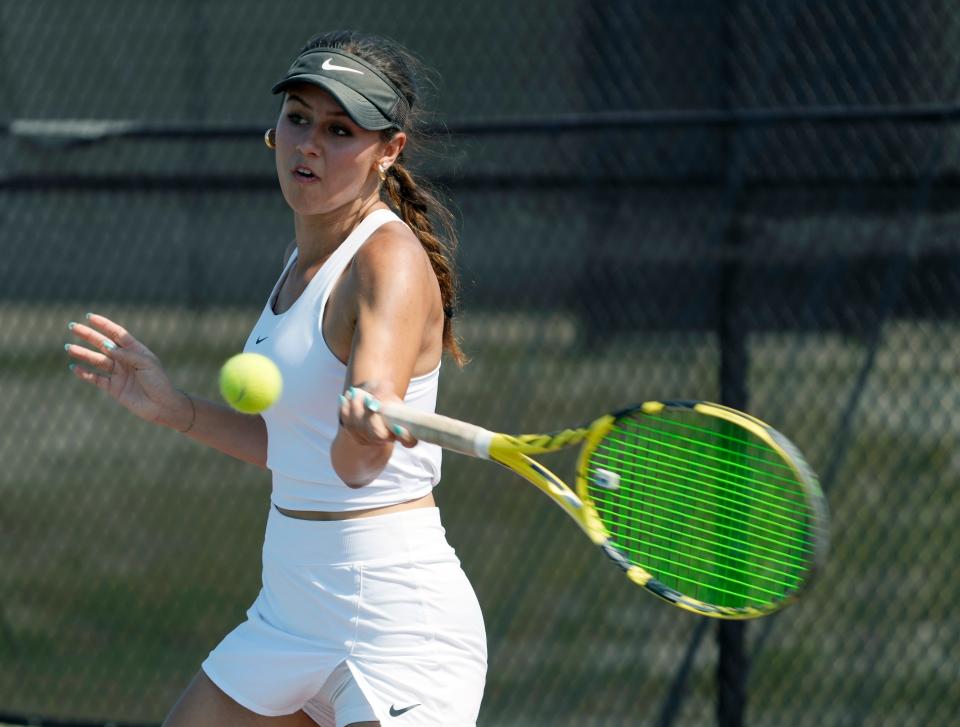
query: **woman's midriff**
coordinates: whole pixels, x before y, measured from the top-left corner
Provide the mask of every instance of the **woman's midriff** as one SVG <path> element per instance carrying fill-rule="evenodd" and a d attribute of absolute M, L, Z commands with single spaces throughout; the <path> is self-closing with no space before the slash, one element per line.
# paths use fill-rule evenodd
<path fill-rule="evenodd" d="M 379 507 L 345 511 L 314 511 L 292 510 L 273 505 L 283 515 L 296 519 L 324 521 L 343 520 L 370 517 L 414 509 L 433 507 L 437 506 L 431 492 L 414 500 Z"/>

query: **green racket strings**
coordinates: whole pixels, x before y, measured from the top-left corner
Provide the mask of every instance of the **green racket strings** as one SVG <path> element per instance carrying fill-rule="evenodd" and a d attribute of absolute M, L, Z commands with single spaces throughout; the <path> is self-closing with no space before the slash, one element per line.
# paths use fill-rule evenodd
<path fill-rule="evenodd" d="M 664 585 L 694 599 L 726 608 L 750 608 L 781 600 L 799 589 L 812 557 L 809 507 L 803 486 L 781 455 L 753 434 L 731 422 L 685 409 L 666 409 L 656 414 L 636 413 L 621 418 L 595 448 L 587 463 L 590 497 L 615 546 L 633 563 L 644 568 Z"/>

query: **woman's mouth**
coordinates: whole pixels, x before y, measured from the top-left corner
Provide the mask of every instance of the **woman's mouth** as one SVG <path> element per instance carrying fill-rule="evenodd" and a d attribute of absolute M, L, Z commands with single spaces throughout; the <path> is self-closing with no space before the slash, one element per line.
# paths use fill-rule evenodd
<path fill-rule="evenodd" d="M 310 169 L 304 166 L 298 166 L 294 168 L 292 173 L 294 177 L 298 182 L 307 184 L 319 181 L 319 177 Z"/>

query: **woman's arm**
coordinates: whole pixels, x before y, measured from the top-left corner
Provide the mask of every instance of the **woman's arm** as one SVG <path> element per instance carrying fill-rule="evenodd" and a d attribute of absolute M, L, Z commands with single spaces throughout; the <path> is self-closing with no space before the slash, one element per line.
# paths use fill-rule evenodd
<path fill-rule="evenodd" d="M 103 316 L 88 313 L 87 324 L 73 323 L 70 327 L 73 334 L 94 348 L 73 344 L 67 344 L 67 352 L 73 359 L 89 366 L 90 370 L 75 366 L 71 367 L 76 377 L 97 387 L 141 419 L 177 430 L 197 441 L 243 461 L 266 468 L 267 434 L 263 417 L 242 414 L 220 404 L 192 397 L 174 387 L 155 354 L 120 325 Z"/>
<path fill-rule="evenodd" d="M 348 396 L 352 386 L 362 390 L 357 397 L 344 399 L 340 408 L 341 425 L 331 450 L 332 465 L 342 480 L 352 487 L 360 487 L 374 480 L 385 466 L 397 441 L 412 447 L 416 442 L 412 438 L 389 431 L 383 419 L 365 406 L 363 390 L 384 401 L 400 401 L 405 393 L 420 354 L 433 343 L 438 358 L 442 349 L 442 318 L 439 288 L 428 259 L 416 237 L 404 228 L 404 233 L 378 231 L 360 249 L 344 282 L 346 299 L 355 302 L 356 325 L 354 329 L 345 387 Z"/>

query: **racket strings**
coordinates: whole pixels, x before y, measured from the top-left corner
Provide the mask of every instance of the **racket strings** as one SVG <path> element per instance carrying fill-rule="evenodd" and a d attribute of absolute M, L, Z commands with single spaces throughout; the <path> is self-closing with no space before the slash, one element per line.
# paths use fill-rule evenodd
<path fill-rule="evenodd" d="M 738 579 L 730 575 L 720 574 L 714 569 L 703 568 L 685 562 L 672 559 L 667 556 L 660 556 L 661 561 L 673 564 L 691 570 L 718 578 L 731 584 L 740 585 L 759 592 L 778 597 L 782 597 L 783 589 L 772 590 L 759 585 L 755 582 Z M 792 589 L 798 584 L 798 579 L 784 581 L 772 578 L 765 578 L 768 582 Z M 728 590 L 714 584 L 710 587 L 730 594 L 740 596 L 742 591 Z M 705 561 L 700 564 L 718 566 L 718 562 Z M 756 578 L 765 579 L 761 575 L 753 574 Z"/>
<path fill-rule="evenodd" d="M 691 440 L 705 446 L 713 446 L 706 441 L 706 437 L 721 442 L 726 442 L 736 447 L 751 448 L 761 453 L 761 459 L 768 461 L 763 455 L 770 453 L 767 443 L 744 441 L 742 434 L 743 430 L 738 428 L 734 430 L 741 434 L 736 435 L 726 434 L 704 426 L 662 418 L 654 426 L 645 422 L 651 416 L 644 414 L 640 415 L 632 414 L 618 422 L 619 426 L 632 426 L 640 428 L 647 428 L 658 433 L 664 434 L 676 430 L 686 430 L 693 433 L 701 433 L 707 436 Z M 792 468 L 781 460 L 778 465 L 787 470 Z M 719 423 L 724 420 L 715 420 Z M 758 419 L 753 422 L 759 423 Z"/>
<path fill-rule="evenodd" d="M 656 530 L 676 536 L 675 540 L 688 539 L 681 555 L 690 556 L 690 551 L 698 551 L 707 554 L 684 561 L 676 561 L 667 556 L 674 554 L 675 543 L 668 543 L 643 537 L 633 528 L 622 528 L 613 536 L 621 550 L 640 557 L 631 559 L 651 571 L 649 557 L 658 549 L 664 552 L 656 556 L 656 561 L 685 566 L 700 573 L 713 574 L 720 578 L 749 587 L 758 584 L 720 573 L 720 568 L 731 562 L 740 564 L 750 570 L 752 578 L 784 586 L 790 591 L 798 586 L 809 563 L 808 559 L 792 557 L 790 553 L 786 553 L 745 541 L 729 538 L 725 540 L 712 537 L 715 533 L 710 529 L 686 524 L 684 529 L 670 526 L 678 522 L 676 518 L 659 516 L 646 512 L 642 517 L 659 521 L 656 525 Z M 597 505 L 596 509 L 607 523 L 623 517 L 623 509 L 615 510 Z M 732 545 L 740 546 L 745 553 L 739 556 L 728 554 L 723 562 L 711 556 Z M 702 533 L 706 536 L 693 539 L 689 537 L 691 531 Z"/>
<path fill-rule="evenodd" d="M 620 510 L 607 509 L 602 511 L 613 517 L 627 513 L 637 517 L 648 517 L 668 523 L 678 523 L 681 517 L 688 515 L 688 511 L 671 508 L 649 501 L 644 504 L 668 514 L 660 515 L 646 511 L 641 508 L 633 507 L 621 501 L 616 503 Z M 756 541 L 765 541 L 775 546 L 782 546 L 782 539 L 775 537 L 766 538 L 760 535 L 752 541 L 730 537 L 729 541 L 739 545 L 749 546 L 759 551 L 764 551 L 776 556 L 790 555 L 784 554 L 781 547 L 765 547 Z M 808 562 L 807 558 L 794 557 L 793 559 L 780 561 L 785 565 L 804 565 Z M 687 519 L 709 525 L 715 524 L 715 518 L 692 516 Z M 691 530 L 709 535 L 715 532 L 708 528 L 691 525 L 687 521 L 686 526 Z M 707 542 L 721 546 L 720 542 L 701 539 L 701 542 Z M 623 497 L 626 503 L 634 502 L 633 498 Z M 795 530 L 799 535 L 806 535 L 806 530 Z M 700 512 L 710 514 L 709 510 L 701 507 Z M 776 531 L 766 529 L 772 535 L 777 535 Z M 596 509 L 601 510 L 601 503 L 596 503 Z M 682 534 L 682 530 L 675 531 Z"/>
<path fill-rule="evenodd" d="M 809 562 L 811 548 L 808 512 L 802 486 L 798 483 L 789 464 L 767 444 L 733 424 L 691 412 L 670 410 L 655 416 L 640 414 L 622 418 L 599 444 L 588 462 L 591 498 L 614 543 L 661 582 L 686 595 L 722 606 L 746 607 L 784 597 L 798 587 Z M 618 477 L 616 489 L 600 483 L 599 471 L 606 475 L 612 470 Z"/>
<path fill-rule="evenodd" d="M 758 504 L 761 513 L 754 513 L 754 519 L 767 522 L 770 528 L 759 527 L 760 532 L 770 532 L 779 537 L 784 530 L 804 534 L 808 529 L 802 521 L 798 523 L 798 515 L 805 519 L 807 509 L 795 479 L 790 481 L 793 486 L 792 490 L 778 487 L 776 495 L 761 487 L 768 483 L 761 478 L 748 476 L 741 472 L 730 473 L 729 469 L 720 468 L 697 460 L 698 451 L 688 448 L 677 448 L 692 456 L 682 457 L 660 451 L 663 447 L 673 450 L 676 445 L 644 436 L 634 438 L 654 445 L 641 445 L 634 441 L 622 440 L 605 441 L 603 446 L 597 449 L 607 455 L 609 463 L 627 463 L 639 459 L 643 461 L 645 471 L 659 474 L 659 478 L 631 479 L 631 471 L 620 475 L 628 481 L 648 488 L 683 497 L 690 503 L 702 503 L 709 512 L 724 511 L 736 516 L 742 512 L 744 501 Z M 727 486 L 726 491 L 733 492 L 740 488 L 735 497 L 720 489 L 708 490 L 704 486 L 703 470 L 710 472 L 714 482 Z M 689 492 L 703 492 L 706 496 L 693 497 Z M 782 497 L 779 492 L 790 492 L 794 497 Z M 779 503 L 787 503 L 794 506 L 788 508 Z M 750 473 L 759 473 L 757 469 L 751 469 Z"/>
<path fill-rule="evenodd" d="M 729 455 L 729 445 L 725 447 L 711 444 L 689 437 L 669 433 L 651 426 L 638 425 L 637 429 L 663 435 L 669 435 L 674 439 L 690 443 L 700 448 L 700 449 L 692 449 L 650 437 L 639 437 L 640 440 L 655 442 L 660 445 L 686 453 L 696 453 L 708 460 L 713 460 L 722 464 L 727 467 L 733 467 L 750 471 L 756 471 L 749 464 L 732 462 L 724 455 Z M 796 479 L 792 477 L 793 471 L 783 460 L 769 461 L 770 449 L 766 448 L 767 458 L 743 454 L 743 459 L 750 459 L 754 461 L 760 466 L 769 466 L 783 470 L 786 474 L 779 474 L 765 471 L 772 480 L 787 483 L 792 486 L 782 489 L 787 490 L 792 490 L 796 483 Z M 705 454 L 701 449 L 717 450 L 720 454 L 716 455 Z"/>
<path fill-rule="evenodd" d="M 691 493 L 701 493 L 701 479 L 688 474 L 689 467 L 683 458 L 668 456 L 668 459 L 681 463 L 676 465 L 673 461 L 660 463 L 660 468 L 648 463 L 648 470 L 656 473 L 666 480 L 670 480 L 678 490 Z M 796 523 L 797 516 L 806 512 L 801 501 L 794 499 L 785 501 L 801 506 L 789 508 L 779 504 L 779 498 L 765 498 L 751 488 L 744 488 L 751 493 L 742 498 L 752 502 L 764 503 L 770 511 L 770 518 L 777 518 L 791 524 Z M 597 449 L 596 457 L 604 460 L 613 465 L 623 461 L 624 455 L 634 457 L 634 453 L 610 446 Z M 712 504 L 718 502 L 738 504 L 739 500 L 721 494 L 714 498 L 705 498 L 690 494 L 690 500 Z M 742 484 L 727 478 L 717 478 L 725 484 Z M 645 447 L 635 447 L 638 452 L 655 452 L 656 450 Z M 717 505 L 722 510 L 725 505 Z M 681 483 L 691 483 L 686 485 Z"/>
<path fill-rule="evenodd" d="M 783 566 L 783 568 L 765 566 L 758 563 L 752 564 L 759 569 L 767 570 L 778 575 L 789 573 L 791 568 L 800 573 L 805 567 L 808 560 L 796 558 L 789 560 L 789 555 L 773 549 L 764 548 L 753 544 L 754 548 L 759 551 L 763 550 L 771 554 L 767 561 Z M 704 537 L 690 543 L 688 547 L 711 554 L 715 554 L 719 547 L 727 546 L 726 542 L 708 537 Z M 653 542 L 649 543 L 634 535 L 624 533 L 620 536 L 627 541 L 647 545 L 652 548 L 659 547 L 659 543 Z M 660 525 L 661 530 L 680 536 L 686 535 L 684 531 L 664 525 Z M 598 512 L 615 517 L 623 513 L 613 510 L 597 507 Z M 708 536 L 713 535 L 713 531 L 695 526 L 687 526 L 693 530 L 704 533 Z M 644 552 L 642 548 L 636 547 L 632 548 L 626 547 L 628 551 L 636 553 Z M 660 519 L 669 524 L 676 523 L 675 519 L 667 517 Z M 731 559 L 744 563 L 752 563 L 745 557 Z M 732 541 L 746 546 L 751 544 L 745 541 Z M 709 563 L 709 559 L 704 559 L 703 563 Z M 769 577 L 770 580 L 778 582 L 775 578 Z"/>

